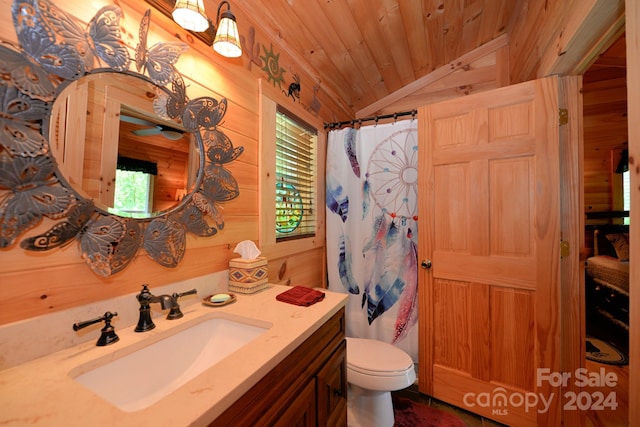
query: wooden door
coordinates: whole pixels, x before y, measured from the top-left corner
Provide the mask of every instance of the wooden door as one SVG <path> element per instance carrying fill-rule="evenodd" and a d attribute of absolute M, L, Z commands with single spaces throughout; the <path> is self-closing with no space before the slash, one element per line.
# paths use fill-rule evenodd
<path fill-rule="evenodd" d="M 419 388 L 423 393 L 509 425 L 560 425 L 561 390 L 544 375 L 560 373 L 560 195 L 558 78 L 551 77 L 422 107 L 420 111 L 420 176 L 425 178 L 419 190 L 420 227 L 419 234 L 419 260 L 431 260 L 431 267 L 422 269 L 419 278 L 420 306 L 420 345 Z"/>

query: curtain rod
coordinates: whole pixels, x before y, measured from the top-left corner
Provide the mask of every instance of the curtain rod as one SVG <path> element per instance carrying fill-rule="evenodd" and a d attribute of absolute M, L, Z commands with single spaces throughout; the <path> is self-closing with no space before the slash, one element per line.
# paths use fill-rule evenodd
<path fill-rule="evenodd" d="M 363 118 L 347 121 L 327 123 L 324 124 L 324 129 L 331 129 L 338 128 L 342 126 L 350 124 L 353 125 L 357 123 L 359 126 L 362 122 L 369 121 L 374 121 L 377 123 L 380 119 L 384 119 L 391 118 L 397 119 L 398 117 L 411 115 L 414 119 L 417 113 L 417 110 L 413 110 L 407 111 L 390 114 L 375 116 Z"/>

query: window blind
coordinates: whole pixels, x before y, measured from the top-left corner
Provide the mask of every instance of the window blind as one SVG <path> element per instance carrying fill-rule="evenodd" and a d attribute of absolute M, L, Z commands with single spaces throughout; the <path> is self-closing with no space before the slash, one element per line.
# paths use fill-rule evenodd
<path fill-rule="evenodd" d="M 316 164 L 315 158 L 317 135 L 317 130 L 279 106 L 276 115 L 276 217 L 276 240 L 278 241 L 315 236 L 316 216 L 315 210 Z"/>

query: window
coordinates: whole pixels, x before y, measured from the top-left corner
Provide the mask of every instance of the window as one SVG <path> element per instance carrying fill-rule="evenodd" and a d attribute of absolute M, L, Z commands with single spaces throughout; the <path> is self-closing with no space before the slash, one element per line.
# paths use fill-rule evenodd
<path fill-rule="evenodd" d="M 276 241 L 288 240 L 315 236 L 316 215 L 315 198 L 315 157 L 317 138 L 317 130 L 279 106 L 276 113 L 276 186 L 275 190 L 276 208 L 275 226 L 276 230 Z"/>
<path fill-rule="evenodd" d="M 630 173 L 631 172 L 627 171 L 622 174 L 623 198 L 623 211 L 629 211 L 631 206 L 630 177 Z M 630 224 L 630 218 L 625 216 L 624 220 L 624 224 Z"/>
<path fill-rule="evenodd" d="M 134 217 L 139 216 L 146 216 L 153 211 L 153 191 L 154 175 L 157 175 L 157 167 L 155 163 L 118 156 L 114 196 L 114 209 L 118 212 L 125 212 L 130 214 Z"/>

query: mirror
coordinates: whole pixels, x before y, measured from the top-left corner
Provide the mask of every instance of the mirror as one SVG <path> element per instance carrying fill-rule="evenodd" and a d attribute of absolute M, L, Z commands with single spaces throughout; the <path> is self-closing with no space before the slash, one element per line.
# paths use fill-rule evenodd
<path fill-rule="evenodd" d="M 74 190 L 85 197 L 93 199 L 97 208 L 120 216 L 142 218 L 151 218 L 170 210 L 180 203 L 186 194 L 192 192 L 197 178 L 200 148 L 198 139 L 178 122 L 158 116 L 152 105 L 160 99 L 158 91 L 167 92 L 141 76 L 126 73 L 98 72 L 81 77 L 63 88 L 53 104 L 48 133 L 51 150 L 61 173 Z M 117 133 L 110 129 L 120 129 Z"/>
<path fill-rule="evenodd" d="M 82 257 L 94 273 L 105 277 L 122 271 L 142 249 L 161 266 L 176 268 L 184 255 L 187 233 L 205 237 L 214 236 L 225 224 L 218 206 L 239 196 L 238 184 L 227 166 L 243 153 L 243 147 L 235 147 L 219 125 L 227 111 L 227 100 L 208 97 L 188 99 L 185 81 L 175 65 L 188 45 L 177 41 L 146 45 L 151 11 L 147 10 L 140 23 L 138 45 L 133 53 L 122 40 L 120 30 L 121 9 L 115 5 L 103 6 L 86 26 L 47 0 L 23 0 L 12 4 L 12 17 L 19 45 L 0 41 L 0 153 L 0 248 L 11 249 L 20 236 L 47 218 L 57 221 L 48 231 L 21 239 L 19 247 L 31 251 L 54 250 L 76 240 Z M 113 188 L 120 179 L 117 171 L 142 168 L 158 175 L 169 170 L 161 159 L 141 152 L 140 138 L 144 138 L 146 147 L 162 147 L 165 156 L 181 156 L 178 169 L 183 171 L 173 190 L 163 190 L 171 200 L 156 200 L 152 190 L 146 197 L 150 207 L 142 214 L 118 207 Z M 163 138 L 158 143 L 145 142 L 148 137 Z M 103 92 L 88 90 L 92 86 L 102 86 Z M 96 129 L 91 122 L 100 122 Z"/>

